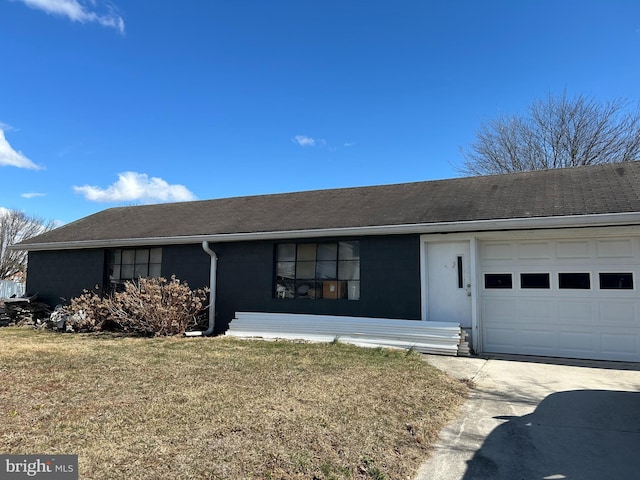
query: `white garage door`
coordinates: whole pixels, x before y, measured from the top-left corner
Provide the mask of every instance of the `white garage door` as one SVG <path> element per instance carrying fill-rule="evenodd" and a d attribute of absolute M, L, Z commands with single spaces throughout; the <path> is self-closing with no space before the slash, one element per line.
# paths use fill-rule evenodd
<path fill-rule="evenodd" d="M 521 354 L 609 360 L 640 361 L 640 298 L 638 294 L 638 276 L 640 272 L 640 237 L 622 238 L 589 238 L 531 241 L 485 241 L 480 243 L 481 307 L 482 348 L 484 352 Z"/>

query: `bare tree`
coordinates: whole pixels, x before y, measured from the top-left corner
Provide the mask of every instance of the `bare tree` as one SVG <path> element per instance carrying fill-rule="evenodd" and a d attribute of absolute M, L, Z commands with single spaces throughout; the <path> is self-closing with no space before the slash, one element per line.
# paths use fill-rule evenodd
<path fill-rule="evenodd" d="M 462 174 L 479 175 L 559 168 L 640 160 L 640 109 L 629 110 L 630 102 L 622 99 L 601 103 L 581 95 L 570 99 L 565 92 L 560 96 L 548 95 L 546 99 L 535 101 L 529 106 L 527 115 L 504 115 L 482 124 L 476 134 L 476 139 L 467 150 L 461 150 L 465 161 L 458 169 Z"/>
<path fill-rule="evenodd" d="M 5 279 L 25 270 L 27 261 L 27 252 L 20 250 L 10 250 L 6 247 L 52 229 L 54 227 L 54 223 L 50 221 L 45 221 L 39 217 L 30 216 L 19 210 L 8 210 L 0 209 L 0 279 Z"/>

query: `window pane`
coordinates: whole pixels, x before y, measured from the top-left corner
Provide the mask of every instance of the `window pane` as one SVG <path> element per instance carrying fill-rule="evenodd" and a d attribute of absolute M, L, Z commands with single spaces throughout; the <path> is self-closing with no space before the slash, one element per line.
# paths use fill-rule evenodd
<path fill-rule="evenodd" d="M 633 277 L 632 273 L 599 273 L 600 287 L 602 289 L 633 289 Z"/>
<path fill-rule="evenodd" d="M 351 242 L 339 242 L 339 260 L 357 260 L 360 258 L 359 251 L 359 242 L 355 241 Z"/>
<path fill-rule="evenodd" d="M 138 264 L 148 264 L 149 262 L 149 250 L 147 249 L 139 249 L 135 250 L 135 263 Z"/>
<path fill-rule="evenodd" d="M 148 277 L 149 268 L 148 264 L 143 264 L 145 265 L 135 265 L 134 274 L 134 278 L 144 277 Z"/>
<path fill-rule="evenodd" d="M 121 270 L 121 274 L 120 278 L 123 279 L 133 279 L 134 277 L 134 267 L 132 264 L 128 265 L 127 264 L 123 264 Z"/>
<path fill-rule="evenodd" d="M 347 287 L 346 282 L 339 282 L 334 280 L 322 282 L 323 288 L 322 294 L 322 298 L 327 299 L 334 299 L 345 298 L 346 296 Z"/>
<path fill-rule="evenodd" d="M 150 264 L 149 267 L 149 274 L 148 276 L 152 278 L 157 278 L 161 276 L 161 265 L 159 264 Z"/>
<path fill-rule="evenodd" d="M 119 249 L 115 250 L 111 250 L 110 253 L 110 264 L 112 265 L 121 263 L 121 251 L 122 250 Z"/>
<path fill-rule="evenodd" d="M 316 261 L 316 244 L 299 244 L 297 250 L 297 261 Z"/>
<path fill-rule="evenodd" d="M 347 284 L 348 290 L 347 294 L 347 298 L 350 300 L 359 300 L 360 298 L 360 282 L 358 281 L 348 281 Z"/>
<path fill-rule="evenodd" d="M 320 261 L 315 265 L 317 265 L 316 274 L 316 278 L 321 279 L 336 279 L 336 273 L 337 261 Z"/>
<path fill-rule="evenodd" d="M 321 290 L 315 282 L 311 281 L 297 281 L 296 284 L 296 298 L 302 298 L 313 299 L 321 297 Z"/>
<path fill-rule="evenodd" d="M 123 250 L 122 253 L 122 264 L 134 264 L 135 262 L 135 250 Z"/>
<path fill-rule="evenodd" d="M 536 289 L 550 289 L 550 277 L 549 273 L 521 273 L 521 288 Z"/>
<path fill-rule="evenodd" d="M 296 267 L 296 278 L 301 279 L 315 279 L 315 269 L 316 265 L 315 262 L 297 262 Z"/>
<path fill-rule="evenodd" d="M 346 261 L 344 260 L 339 262 L 338 271 L 338 278 L 342 280 L 360 280 L 360 261 Z"/>
<path fill-rule="evenodd" d="M 150 250 L 150 257 L 149 262 L 152 263 L 156 263 L 160 264 L 162 261 L 162 248 L 153 248 L 151 249 Z"/>
<path fill-rule="evenodd" d="M 296 244 L 281 244 L 277 246 L 277 261 L 295 261 L 296 249 Z"/>
<path fill-rule="evenodd" d="M 276 273 L 278 277 L 288 278 L 293 279 L 295 278 L 295 274 L 296 262 L 277 262 L 277 269 Z"/>
<path fill-rule="evenodd" d="M 512 289 L 512 274 L 485 274 L 485 289 Z"/>
<path fill-rule="evenodd" d="M 335 243 L 329 243 L 325 244 L 318 244 L 317 249 L 317 260 L 321 261 L 328 260 L 337 260 L 337 255 L 338 245 Z"/>
<path fill-rule="evenodd" d="M 276 298 L 294 298 L 295 294 L 295 285 L 293 281 L 279 280 L 276 284 Z"/>
<path fill-rule="evenodd" d="M 113 265 L 110 270 L 110 279 L 113 280 L 119 280 L 120 278 L 120 265 Z"/>
<path fill-rule="evenodd" d="M 590 289 L 590 273 L 559 273 L 559 289 Z"/>

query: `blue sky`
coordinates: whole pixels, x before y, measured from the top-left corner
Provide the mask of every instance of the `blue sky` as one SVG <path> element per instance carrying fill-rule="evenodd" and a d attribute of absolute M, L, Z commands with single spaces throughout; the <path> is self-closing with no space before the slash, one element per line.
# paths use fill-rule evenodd
<path fill-rule="evenodd" d="M 112 206 L 438 179 L 458 176 L 454 166 L 461 162 L 460 148 L 470 144 L 480 123 L 502 113 L 522 112 L 532 100 L 554 93 L 584 94 L 602 101 L 620 97 L 637 102 L 640 97 L 640 2 L 633 0 L 446 1 L 404 0 L 154 0 L 0 0 L 0 208 L 12 208 L 64 223 Z"/>

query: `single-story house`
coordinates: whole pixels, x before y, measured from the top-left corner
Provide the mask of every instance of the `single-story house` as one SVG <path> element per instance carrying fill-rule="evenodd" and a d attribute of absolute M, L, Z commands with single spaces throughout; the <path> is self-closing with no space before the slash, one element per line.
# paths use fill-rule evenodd
<path fill-rule="evenodd" d="M 355 188 L 345 188 L 152 205 L 109 208 L 14 246 L 29 250 L 27 291 L 54 305 L 96 285 L 116 285 L 124 280 L 145 276 L 176 276 L 194 287 L 209 286 L 214 251 L 217 258 L 215 287 L 215 333 L 225 332 L 237 311 L 416 320 L 424 322 L 457 322 L 468 331 L 475 352 L 521 354 L 640 362 L 640 161 L 572 168 Z"/>

